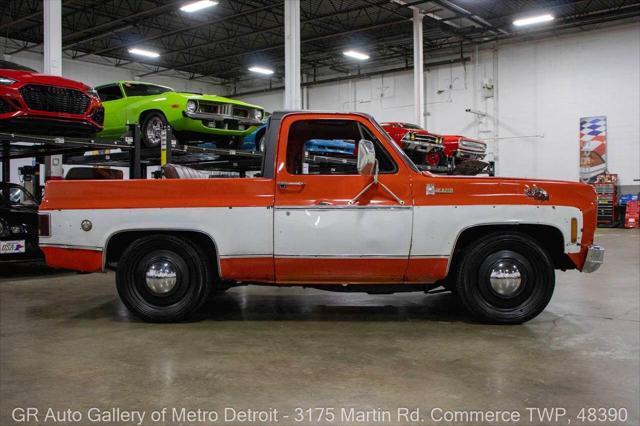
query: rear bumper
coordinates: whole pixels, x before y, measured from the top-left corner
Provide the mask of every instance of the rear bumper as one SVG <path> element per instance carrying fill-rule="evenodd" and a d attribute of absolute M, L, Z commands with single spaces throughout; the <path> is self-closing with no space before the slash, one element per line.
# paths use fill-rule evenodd
<path fill-rule="evenodd" d="M 592 245 L 588 247 L 587 255 L 581 272 L 589 273 L 594 272 L 599 269 L 604 262 L 604 258 L 605 250 L 602 246 Z"/>

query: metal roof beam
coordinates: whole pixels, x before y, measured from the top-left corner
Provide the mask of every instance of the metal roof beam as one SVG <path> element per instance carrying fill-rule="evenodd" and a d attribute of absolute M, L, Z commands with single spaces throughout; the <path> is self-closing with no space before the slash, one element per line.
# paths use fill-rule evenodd
<path fill-rule="evenodd" d="M 241 17 L 253 14 L 280 6 L 284 3 L 280 2 L 279 3 L 270 5 L 223 17 L 219 19 L 204 22 L 185 28 L 181 28 L 152 36 L 143 38 L 134 42 L 127 43 L 102 49 L 91 51 L 78 56 L 77 59 L 91 55 L 99 55 L 111 51 L 129 47 L 145 42 L 167 37 L 203 27 L 217 24 Z"/>

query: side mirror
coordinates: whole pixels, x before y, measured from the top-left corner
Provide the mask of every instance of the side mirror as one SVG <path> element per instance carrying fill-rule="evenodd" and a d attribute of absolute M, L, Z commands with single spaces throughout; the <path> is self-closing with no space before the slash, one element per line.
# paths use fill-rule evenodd
<path fill-rule="evenodd" d="M 375 152 L 375 148 L 373 142 L 363 139 L 358 142 L 357 165 L 357 170 L 360 175 L 371 176 L 377 175 L 377 169 L 378 167 Z"/>

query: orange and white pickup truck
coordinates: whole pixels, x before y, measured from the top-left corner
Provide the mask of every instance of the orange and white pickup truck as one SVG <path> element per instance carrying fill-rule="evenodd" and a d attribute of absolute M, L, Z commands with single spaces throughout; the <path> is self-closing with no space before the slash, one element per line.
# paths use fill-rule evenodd
<path fill-rule="evenodd" d="M 181 320 L 200 307 L 210 293 L 245 284 L 312 287 L 329 290 L 380 293 L 431 290 L 441 286 L 456 293 L 469 311 L 483 321 L 498 323 L 521 323 L 538 315 L 547 306 L 555 287 L 555 269 L 593 272 L 602 264 L 605 250 L 593 244 L 596 221 L 596 196 L 590 185 L 572 182 L 502 178 L 437 176 L 421 172 L 370 116 L 358 113 L 279 112 L 272 115 L 267 129 L 262 170 L 257 176 L 242 178 L 179 179 L 200 174 L 165 173 L 172 179 L 112 181 L 49 181 L 46 187 L 46 196 L 40 208 L 40 244 L 50 267 L 89 272 L 115 268 L 117 289 L 124 304 L 142 319 L 156 322 Z M 322 162 L 304 151 L 309 140 L 338 141 L 353 145 L 352 156 L 348 150 L 322 156 Z"/>

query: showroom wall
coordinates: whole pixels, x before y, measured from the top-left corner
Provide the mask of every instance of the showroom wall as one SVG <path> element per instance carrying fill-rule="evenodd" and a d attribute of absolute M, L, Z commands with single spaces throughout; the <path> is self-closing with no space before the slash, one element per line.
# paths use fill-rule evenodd
<path fill-rule="evenodd" d="M 632 180 L 640 177 L 640 27 L 635 23 L 531 41 L 501 44 L 497 50 L 488 47 L 466 53 L 471 59 L 464 65 L 443 66 L 425 70 L 427 128 L 433 132 L 462 134 L 487 140 L 492 158 L 497 159 L 497 174 L 505 176 L 550 178 L 578 180 L 578 127 L 580 117 L 606 115 L 608 122 L 609 171 L 620 174 L 622 185 L 639 185 Z M 320 110 L 361 111 L 372 114 L 379 121 L 403 120 L 413 121 L 413 74 L 408 71 L 368 78 L 314 86 L 305 90 L 308 108 Z M 65 76 L 95 85 L 119 79 L 133 79 L 135 71 L 66 59 L 62 65 Z M 179 90 L 205 91 L 224 95 L 226 88 L 197 81 L 150 75 L 142 80 L 169 85 Z M 239 97 L 244 100 L 264 106 L 269 111 L 281 109 L 283 102 L 282 90 Z M 42 70 L 42 54 L 22 53 L 9 59 Z M 468 108 L 484 112 L 487 116 L 480 116 L 464 111 Z M 495 86 L 493 91 L 482 88 L 483 84 Z M 12 166 L 12 180 L 17 176 L 17 169 Z M 256 87 L 237 88 L 239 92 Z M 426 61 L 435 60 L 427 54 Z"/>
<path fill-rule="evenodd" d="M 623 185 L 638 185 L 632 180 L 640 178 L 640 26 L 635 23 L 540 40 L 500 45 L 497 50 L 487 49 L 470 53 L 471 62 L 429 69 L 425 73 L 427 128 L 433 132 L 463 134 L 487 140 L 497 161 L 498 175 L 577 180 L 579 169 L 578 135 L 580 117 L 607 115 L 609 168 L 610 172 L 619 174 Z M 379 121 L 413 120 L 413 76 L 411 71 L 309 87 L 309 108 L 323 110 L 360 111 L 370 113 Z M 269 110 L 282 109 L 282 92 L 270 92 L 241 97 L 245 100 L 263 105 Z M 488 113 L 485 117 L 465 112 L 468 108 Z M 495 86 L 493 92 L 482 88 L 483 84 Z"/>

